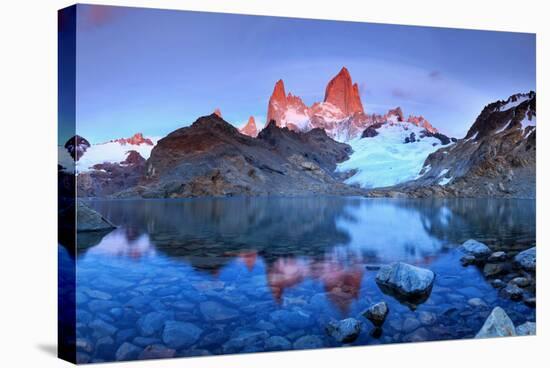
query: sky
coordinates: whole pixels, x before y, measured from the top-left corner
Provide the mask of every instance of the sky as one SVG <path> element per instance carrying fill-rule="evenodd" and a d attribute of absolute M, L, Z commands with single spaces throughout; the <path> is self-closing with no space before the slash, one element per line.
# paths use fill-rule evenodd
<path fill-rule="evenodd" d="M 469 30 L 254 16 L 86 5 L 77 5 L 76 92 L 77 132 L 94 144 L 140 132 L 150 137 L 160 137 L 220 108 L 224 119 L 237 126 L 243 126 L 250 115 L 254 116 L 260 128 L 265 123 L 268 101 L 276 81 L 283 78 L 287 92 L 300 96 L 307 105 L 323 100 L 327 83 L 345 65 L 357 84 L 366 113 L 383 113 L 399 105 L 406 114 L 422 115 L 444 134 L 461 138 L 486 104 L 515 94 L 536 89 L 535 34 Z"/>

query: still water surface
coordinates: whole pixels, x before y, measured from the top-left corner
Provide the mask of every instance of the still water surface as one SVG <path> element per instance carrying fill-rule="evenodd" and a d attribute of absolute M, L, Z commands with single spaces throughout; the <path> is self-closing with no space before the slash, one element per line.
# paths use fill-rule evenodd
<path fill-rule="evenodd" d="M 168 200 L 100 200 L 88 204 L 119 227 L 108 234 L 79 236 L 77 260 L 77 335 L 82 346 L 79 356 L 82 361 L 94 361 L 171 356 L 185 356 L 338 346 L 342 345 L 326 334 L 325 327 L 330 320 L 354 317 L 363 322 L 361 335 L 350 345 L 361 345 L 474 337 L 493 307 L 498 305 L 504 308 L 515 323 L 535 320 L 535 309 L 501 298 L 475 266 L 461 267 L 458 245 L 471 238 L 484 242 L 492 248 L 515 252 L 532 246 L 535 241 L 535 202 L 527 200 L 409 200 L 326 197 L 302 198 L 247 198 Z M 430 298 L 414 310 L 383 293 L 375 283 L 376 265 L 400 260 L 429 268 L 437 274 Z M 369 305 L 386 300 L 391 310 L 381 332 L 360 315 Z M 171 335 L 166 326 L 167 321 L 183 322 L 187 333 Z M 473 298 L 480 298 L 483 303 L 467 303 Z"/>

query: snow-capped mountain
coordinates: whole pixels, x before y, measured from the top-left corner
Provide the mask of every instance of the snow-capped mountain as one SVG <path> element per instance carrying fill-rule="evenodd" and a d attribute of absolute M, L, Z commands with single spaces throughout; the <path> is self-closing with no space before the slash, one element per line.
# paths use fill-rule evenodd
<path fill-rule="evenodd" d="M 397 121 L 396 115 L 391 115 L 386 124 L 377 124 L 366 129 L 363 136 L 354 138 L 346 143 L 351 145 L 353 152 L 350 159 L 339 164 L 337 170 L 341 172 L 347 172 L 352 174 L 345 182 L 352 185 L 357 185 L 364 188 L 373 188 L 391 186 L 403 182 L 415 179 L 421 170 L 425 161 L 429 154 L 450 143 L 449 139 L 442 135 L 430 133 L 424 128 L 405 122 Z"/>
<path fill-rule="evenodd" d="M 59 164 L 64 167 L 66 171 L 72 171 L 73 166 L 78 173 L 94 170 L 94 166 L 106 163 L 119 164 L 123 163 L 132 151 L 136 152 L 145 159 L 149 157 L 157 139 L 144 137 L 141 133 L 137 133 L 128 138 L 121 138 L 98 144 L 91 144 L 84 138 L 76 136 L 68 140 L 64 146 L 59 148 Z"/>
<path fill-rule="evenodd" d="M 390 110 L 385 114 L 367 114 L 364 109 L 361 100 L 357 83 L 353 83 L 351 76 L 347 68 L 343 67 L 337 75 L 330 80 L 326 88 L 323 102 L 314 102 L 311 106 L 305 105 L 301 98 L 285 91 L 284 81 L 280 80 L 276 83 L 268 104 L 267 123 L 273 119 L 279 127 L 285 127 L 295 131 L 305 132 L 315 128 L 321 128 L 332 138 L 339 141 L 349 141 L 361 135 L 366 128 L 375 124 L 383 124 L 389 121 L 391 117 L 396 116 L 398 121 L 414 124 L 432 133 L 438 132 L 424 117 L 411 115 L 405 120 L 403 113 L 399 107 Z"/>
<path fill-rule="evenodd" d="M 428 155 L 416 180 L 391 189 L 395 193 L 399 193 L 414 197 L 496 197 L 535 198 L 536 186 L 536 92 L 511 95 L 508 99 L 494 102 L 485 106 L 468 131 L 465 137 L 449 147 L 443 147 Z M 377 193 L 371 192 L 372 195 L 387 195 L 392 194 L 382 190 Z"/>

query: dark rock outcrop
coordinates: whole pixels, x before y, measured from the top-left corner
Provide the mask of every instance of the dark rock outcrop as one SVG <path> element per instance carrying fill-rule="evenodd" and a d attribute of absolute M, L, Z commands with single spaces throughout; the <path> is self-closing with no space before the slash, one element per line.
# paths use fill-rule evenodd
<path fill-rule="evenodd" d="M 78 161 L 90 146 L 89 141 L 79 135 L 75 135 L 75 136 L 71 138 L 66 142 L 64 146 L 67 150 L 72 158 L 77 161 Z"/>
<path fill-rule="evenodd" d="M 129 150 L 125 160 L 117 163 L 106 162 L 101 164 L 97 164 L 93 166 L 92 170 L 80 173 L 77 178 L 77 189 L 79 197 L 105 197 L 134 186 L 138 185 L 140 181 L 145 173 L 146 161 L 137 151 Z"/>
<path fill-rule="evenodd" d="M 337 163 L 348 159 L 351 149 L 348 145 L 336 142 L 327 136 L 325 132 L 319 129 L 314 129 L 306 133 L 300 133 L 278 127 L 273 121 L 254 138 L 247 136 L 215 114 L 197 119 L 191 126 L 178 129 L 159 141 L 153 150 L 147 163 L 145 176 L 139 185 L 117 194 L 121 197 L 140 197 L 169 198 L 207 196 L 259 195 L 300 195 L 317 193 L 338 194 L 358 194 L 359 189 L 351 188 L 341 182 L 338 176 L 334 171 Z"/>

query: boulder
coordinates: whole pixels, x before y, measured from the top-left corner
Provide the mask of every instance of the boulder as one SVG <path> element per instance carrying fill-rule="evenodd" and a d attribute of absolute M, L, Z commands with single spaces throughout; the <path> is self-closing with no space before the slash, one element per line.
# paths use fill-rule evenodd
<path fill-rule="evenodd" d="M 482 261 L 487 259 L 491 253 L 491 249 L 485 244 L 475 240 L 469 239 L 462 244 L 461 249 L 466 254 L 474 257 L 478 261 Z"/>
<path fill-rule="evenodd" d="M 482 327 L 476 335 L 475 338 L 503 337 L 508 336 L 516 336 L 516 330 L 514 325 L 512 321 L 506 313 L 501 307 L 495 307 L 490 314 Z"/>
<path fill-rule="evenodd" d="M 416 304 L 424 302 L 429 297 L 434 282 L 435 276 L 434 272 L 428 269 L 422 268 L 401 262 L 397 262 L 389 265 L 385 265 L 381 267 L 376 276 L 376 282 L 382 291 L 394 296 L 399 300 L 409 303 Z"/>
<path fill-rule="evenodd" d="M 486 263 L 483 269 L 483 272 L 486 277 L 494 277 L 505 273 L 509 270 L 508 269 L 505 263 Z"/>
<path fill-rule="evenodd" d="M 471 265 L 476 263 L 476 257 L 475 257 L 471 255 L 465 255 L 460 258 L 461 265 L 466 266 Z"/>
<path fill-rule="evenodd" d="M 506 287 L 500 290 L 500 294 L 504 297 L 517 301 L 522 299 L 523 295 L 523 290 L 515 284 L 511 283 L 508 283 Z"/>
<path fill-rule="evenodd" d="M 348 318 L 343 320 L 337 321 L 332 321 L 327 325 L 326 330 L 327 334 L 342 343 L 346 343 L 353 342 L 359 336 L 361 329 L 361 322 L 353 318 Z"/>
<path fill-rule="evenodd" d="M 516 332 L 518 336 L 536 335 L 536 323 L 532 322 L 526 322 L 516 327 Z"/>
<path fill-rule="evenodd" d="M 382 326 L 389 312 L 389 308 L 386 302 L 380 302 L 371 306 L 361 314 L 366 318 L 373 323 L 374 326 L 378 327 Z"/>
<path fill-rule="evenodd" d="M 528 249 L 517 254 L 514 259 L 517 264 L 523 269 L 530 272 L 536 272 L 536 246 Z"/>
<path fill-rule="evenodd" d="M 529 286 L 531 282 L 528 278 L 524 277 L 515 277 L 509 282 L 519 286 L 517 287 L 525 288 Z"/>
<path fill-rule="evenodd" d="M 77 231 L 81 232 L 92 231 L 108 231 L 114 229 L 116 226 L 102 216 L 96 211 L 84 204 L 80 201 L 77 201 L 76 214 L 77 219 L 76 223 L 77 227 Z"/>
<path fill-rule="evenodd" d="M 487 261 L 490 262 L 502 262 L 506 261 L 507 257 L 507 256 L 506 252 L 502 251 L 496 251 L 498 252 L 494 252 L 488 257 Z"/>

